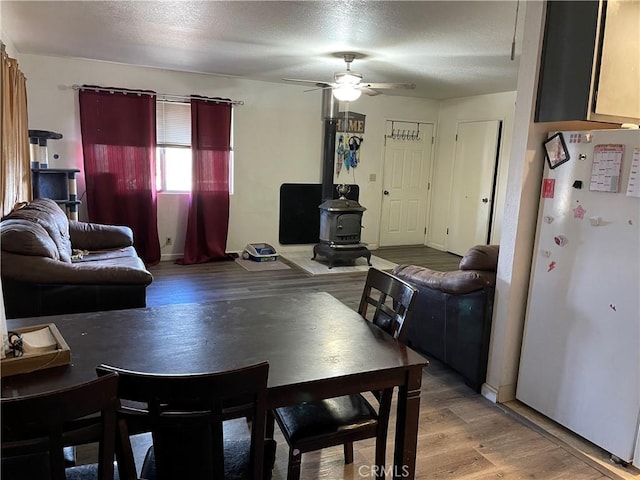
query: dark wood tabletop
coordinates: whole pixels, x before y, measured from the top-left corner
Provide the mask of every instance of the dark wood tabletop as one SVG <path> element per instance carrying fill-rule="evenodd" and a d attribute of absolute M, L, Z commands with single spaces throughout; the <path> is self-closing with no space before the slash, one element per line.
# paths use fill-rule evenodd
<path fill-rule="evenodd" d="M 40 392 L 86 381 L 96 377 L 95 367 L 102 363 L 132 370 L 157 373 L 192 373 L 228 370 L 263 361 L 269 361 L 268 398 L 269 408 L 293 404 L 305 399 L 326 397 L 399 386 L 395 465 L 409 466 L 410 475 L 405 477 L 406 469 L 397 472 L 405 478 L 413 479 L 422 367 L 428 363 L 424 358 L 388 335 L 326 292 L 264 297 L 199 304 L 169 305 L 149 308 L 8 320 L 9 329 L 54 322 L 71 349 L 71 364 L 22 375 L 7 377 L 2 379 L 2 397 L 8 397 Z"/>

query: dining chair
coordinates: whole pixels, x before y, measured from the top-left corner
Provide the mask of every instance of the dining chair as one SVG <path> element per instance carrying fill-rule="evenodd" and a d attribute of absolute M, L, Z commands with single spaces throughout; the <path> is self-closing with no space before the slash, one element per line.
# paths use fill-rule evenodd
<path fill-rule="evenodd" d="M 2 476 L 2 480 L 42 480 L 91 479 L 110 480 L 114 478 L 114 453 L 115 445 L 118 377 L 112 373 L 103 377 L 77 385 L 53 391 L 13 398 L 1 398 L 0 403 L 1 414 Z M 95 442 L 99 444 L 99 464 L 77 466 L 65 469 L 64 447 Z"/>
<path fill-rule="evenodd" d="M 151 432 L 153 444 L 148 450 L 141 469 L 141 478 L 148 480 L 170 480 L 191 478 L 222 479 L 270 479 L 275 457 L 275 440 L 265 440 L 266 392 L 269 366 L 267 361 L 253 365 L 225 372 L 188 374 L 160 374 L 137 372 L 104 365 L 97 367 L 98 376 L 114 372 L 120 377 L 118 393 L 121 404 L 118 414 L 125 422 L 127 431 L 124 435 Z M 250 434 L 240 438 L 225 438 L 222 425 L 230 416 L 250 418 L 249 426 Z M 128 439 L 121 437 L 122 455 L 126 465 L 134 465 L 132 449 Z"/>
<path fill-rule="evenodd" d="M 277 422 L 289 446 L 289 460 L 287 480 L 296 480 L 300 478 L 301 457 L 302 453 L 339 445 L 344 445 L 345 464 L 353 463 L 353 442 L 369 438 L 376 438 L 375 462 L 377 475 L 383 476 L 386 452 L 386 441 L 393 389 L 372 392 L 378 403 L 377 411 L 361 393 L 319 400 L 307 401 L 291 406 L 277 408 L 270 413 L 269 423 Z M 358 311 L 365 318 L 395 338 L 399 338 L 406 319 L 413 306 L 417 290 L 413 286 L 390 274 L 370 267 L 367 276 Z M 370 305 L 376 309 L 369 309 Z"/>

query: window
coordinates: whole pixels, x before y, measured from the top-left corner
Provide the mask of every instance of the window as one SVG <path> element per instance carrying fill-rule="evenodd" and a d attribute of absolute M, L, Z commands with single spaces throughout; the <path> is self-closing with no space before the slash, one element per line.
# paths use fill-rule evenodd
<path fill-rule="evenodd" d="M 158 191 L 175 192 L 189 192 L 191 188 L 191 164 L 192 160 L 191 149 L 191 119 L 190 104 L 162 101 L 158 101 L 156 118 L 157 138 L 157 155 L 156 182 Z"/>
<path fill-rule="evenodd" d="M 156 191 L 171 192 L 191 192 L 192 183 L 191 121 L 191 107 L 189 103 L 182 103 L 159 100 L 157 104 L 156 122 L 157 134 L 156 179 Z M 229 159 L 229 193 L 233 194 L 234 163 L 233 148 L 231 148 Z M 233 130 L 230 138 L 233 143 Z"/>

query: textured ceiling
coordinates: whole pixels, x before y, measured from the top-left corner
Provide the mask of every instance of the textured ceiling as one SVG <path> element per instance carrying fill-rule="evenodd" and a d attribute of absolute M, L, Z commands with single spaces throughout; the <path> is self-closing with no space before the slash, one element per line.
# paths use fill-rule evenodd
<path fill-rule="evenodd" d="M 516 61 L 510 60 L 516 10 L 516 1 L 418 1 L 408 2 L 386 1 L 201 1 L 80 1 L 10 1 L 2 0 L 2 31 L 20 53 L 82 58 L 279 82 L 286 77 L 331 82 L 334 72 L 344 70 L 344 63 L 336 52 L 357 52 L 364 57 L 353 61 L 352 69 L 362 74 L 365 81 L 415 83 L 417 88 L 386 93 L 441 99 L 515 90 L 521 33 L 518 27 Z M 524 2 L 520 2 L 519 25 L 524 12 Z"/>

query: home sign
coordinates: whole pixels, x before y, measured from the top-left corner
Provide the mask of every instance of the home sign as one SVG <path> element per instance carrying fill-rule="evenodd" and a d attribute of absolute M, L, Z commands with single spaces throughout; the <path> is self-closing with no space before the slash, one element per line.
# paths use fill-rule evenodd
<path fill-rule="evenodd" d="M 360 113 L 352 112 L 339 112 L 337 127 L 337 131 L 341 132 L 357 134 L 364 134 L 365 128 L 365 115 Z"/>

